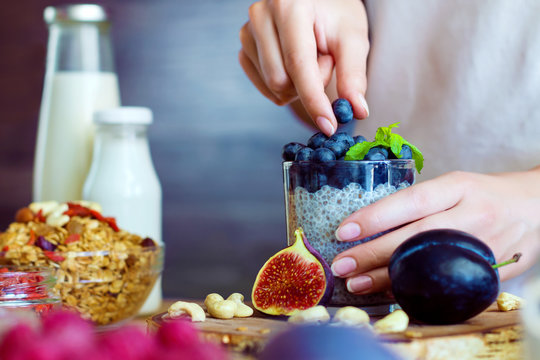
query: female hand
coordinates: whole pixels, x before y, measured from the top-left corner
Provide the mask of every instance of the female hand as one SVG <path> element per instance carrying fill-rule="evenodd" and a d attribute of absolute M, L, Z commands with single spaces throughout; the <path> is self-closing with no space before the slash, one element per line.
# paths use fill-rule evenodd
<path fill-rule="evenodd" d="M 299 98 L 308 114 L 320 130 L 330 136 L 338 127 L 329 99 L 324 92 L 331 78 L 335 66 L 338 96 L 348 99 L 352 105 L 355 118 L 362 119 L 368 116 L 368 108 L 364 97 L 366 89 L 366 60 L 369 48 L 367 19 L 363 2 L 358 0 L 263 0 L 253 3 L 249 10 L 249 21 L 241 28 L 240 37 L 242 48 L 239 53 L 239 61 L 249 78 L 262 94 L 278 105 L 285 105 Z"/>
<path fill-rule="evenodd" d="M 396 227 L 401 227 L 378 238 L 345 251 L 334 258 L 332 269 L 336 276 L 347 278 L 347 287 L 350 292 L 359 294 L 383 291 L 390 287 L 387 265 L 394 250 L 405 240 L 411 236 L 422 231 L 439 228 L 451 228 L 468 232 L 482 240 L 492 249 L 498 262 L 511 258 L 514 253 L 521 252 L 522 256 L 519 262 L 499 269 L 501 281 L 517 275 L 532 266 L 540 249 L 540 167 L 526 172 L 486 175 L 461 172 L 452 172 L 431 180 L 411 186 L 357 211 L 344 220 L 336 232 L 336 236 L 343 241 L 357 240 Z"/>

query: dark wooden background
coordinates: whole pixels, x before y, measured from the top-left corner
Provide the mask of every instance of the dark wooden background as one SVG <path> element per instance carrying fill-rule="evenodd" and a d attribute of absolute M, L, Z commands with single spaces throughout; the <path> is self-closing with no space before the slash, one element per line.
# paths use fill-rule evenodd
<path fill-rule="evenodd" d="M 114 49 L 123 105 L 149 106 L 156 116 L 149 134 L 153 159 L 161 181 L 164 196 L 163 217 L 164 240 L 167 245 L 164 291 L 166 296 L 203 297 L 208 293 L 241 291 L 248 295 L 257 272 L 266 259 L 286 244 L 280 156 L 282 145 L 290 141 L 306 141 L 313 131 L 295 121 L 288 109 L 275 106 L 260 95 L 244 75 L 237 61 L 239 47 L 238 32 L 246 19 L 250 0 L 139 0 L 117 1 L 110 0 L 97 2 L 107 6 L 112 13 Z M 6 229 L 16 210 L 31 201 L 32 170 L 39 108 L 43 83 L 47 31 L 42 15 L 45 5 L 69 3 L 64 1 L 20 0 L 11 2 L 0 11 L 0 229 Z"/>

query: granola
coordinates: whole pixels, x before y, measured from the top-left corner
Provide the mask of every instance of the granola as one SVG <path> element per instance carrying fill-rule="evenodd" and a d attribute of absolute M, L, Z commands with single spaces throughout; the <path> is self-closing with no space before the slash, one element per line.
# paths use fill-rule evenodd
<path fill-rule="evenodd" d="M 105 325 L 134 316 L 146 299 L 160 273 L 162 266 L 161 250 L 151 239 L 141 237 L 118 228 L 113 218 L 105 218 L 96 210 L 80 204 L 68 203 L 67 208 L 59 215 L 70 217 L 62 226 L 49 225 L 51 216 L 58 218 L 58 211 L 55 215 L 53 210 L 47 210 L 51 215 L 47 216 L 38 205 L 30 206 L 35 217 L 24 216 L 24 221 L 13 222 L 4 233 L 0 233 L 0 264 L 46 266 L 53 268 L 57 280 L 53 291 L 60 296 L 64 304 L 75 308 L 83 315 L 99 325 Z M 58 204 L 58 208 L 65 209 L 67 204 Z"/>

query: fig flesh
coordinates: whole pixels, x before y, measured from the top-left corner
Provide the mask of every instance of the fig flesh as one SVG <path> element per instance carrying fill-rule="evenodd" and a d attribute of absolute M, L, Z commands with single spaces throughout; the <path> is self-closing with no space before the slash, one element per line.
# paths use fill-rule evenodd
<path fill-rule="evenodd" d="M 255 281 L 252 292 L 252 301 L 255 308 L 260 311 L 272 315 L 283 315 L 290 316 L 301 310 L 307 309 L 319 304 L 323 304 L 331 298 L 334 285 L 334 280 L 329 266 L 317 252 L 311 246 L 304 235 L 304 231 L 300 228 L 295 231 L 295 243 L 273 255 L 263 266 L 260 270 Z"/>
<path fill-rule="evenodd" d="M 491 266 L 495 263 L 492 251 L 483 242 L 469 234 L 449 229 L 439 229 L 420 233 L 407 240 L 396 249 L 389 262 L 389 273 L 392 284 L 392 292 L 397 302 L 410 317 L 429 324 L 450 324 L 462 322 L 482 312 L 496 299 L 499 289 L 498 271 Z"/>

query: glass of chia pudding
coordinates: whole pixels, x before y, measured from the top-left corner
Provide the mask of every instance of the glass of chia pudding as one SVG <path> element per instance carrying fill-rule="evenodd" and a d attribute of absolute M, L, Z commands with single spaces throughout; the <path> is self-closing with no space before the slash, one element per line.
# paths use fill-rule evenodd
<path fill-rule="evenodd" d="M 298 227 L 302 227 L 310 244 L 316 249 L 330 265 L 335 256 L 345 250 L 382 235 L 382 233 L 354 242 L 338 242 L 334 234 L 339 224 L 348 216 L 357 210 L 397 191 L 413 184 L 415 180 L 415 162 L 411 159 L 393 159 L 381 161 L 352 161 L 338 160 L 320 163 L 308 161 L 284 161 L 283 169 L 288 242 L 290 246 L 294 241 L 294 232 Z M 336 278 L 331 304 L 337 306 L 352 305 L 370 308 L 394 303 L 393 299 L 386 293 L 355 295 L 347 291 L 344 279 Z"/>

